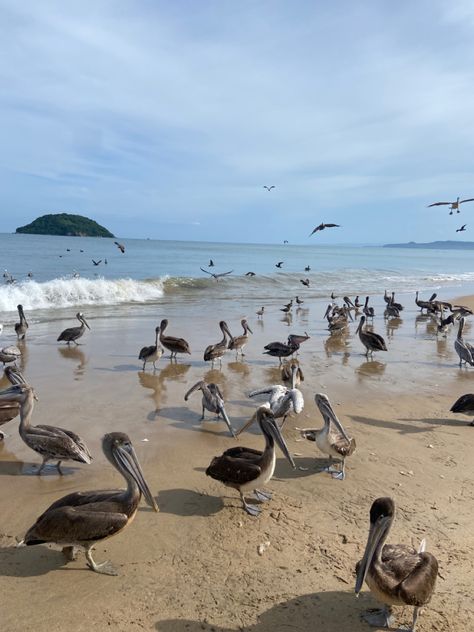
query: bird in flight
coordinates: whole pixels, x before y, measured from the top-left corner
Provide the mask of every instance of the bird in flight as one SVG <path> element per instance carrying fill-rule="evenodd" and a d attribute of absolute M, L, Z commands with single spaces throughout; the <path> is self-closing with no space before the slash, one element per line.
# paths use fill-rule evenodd
<path fill-rule="evenodd" d="M 249 277 L 255 276 L 255 273 L 252 271 L 248 271 L 250 272 L 245 273 L 245 276 L 251 276 Z"/>
<path fill-rule="evenodd" d="M 284 262 L 285 261 L 282 261 L 278 262 L 276 265 L 275 263 L 275 267 L 280 268 L 281 268 Z"/>
<path fill-rule="evenodd" d="M 125 246 L 116 241 L 114 241 L 114 244 L 117 245 L 117 246 L 122 253 L 125 253 Z"/>
<path fill-rule="evenodd" d="M 464 225 L 462 225 L 458 230 L 457 228 L 456 232 L 462 232 L 466 230 L 466 228 L 467 224 L 466 224 Z"/>
<path fill-rule="evenodd" d="M 218 274 L 210 272 L 206 270 L 201 267 L 200 269 L 207 274 L 208 274 L 214 278 L 215 278 L 217 282 L 220 276 L 221 277 L 231 274 L 233 271 L 233 270 L 222 273 L 218 273 Z"/>
<path fill-rule="evenodd" d="M 209 267 L 214 267 L 214 263 L 212 259 L 210 259 L 208 266 Z"/>
<path fill-rule="evenodd" d="M 310 281 L 307 277 L 306 279 L 300 279 L 300 281 L 304 286 L 309 287 L 310 285 Z"/>
<path fill-rule="evenodd" d="M 305 268 L 305 272 L 306 270 L 307 272 L 311 270 L 310 266 L 308 264 Z"/>
<path fill-rule="evenodd" d="M 271 186 L 264 185 L 263 188 L 265 189 L 269 192 L 276 187 L 274 186 L 276 185 L 271 185 Z"/>
<path fill-rule="evenodd" d="M 460 212 L 459 208 L 460 204 L 467 202 L 474 201 L 474 198 L 470 198 L 461 200 L 458 196 L 455 202 L 437 202 L 430 204 L 427 208 L 444 205 L 449 205 L 450 211 L 449 215 L 452 215 L 455 209 L 457 213 L 461 213 Z"/>
<path fill-rule="evenodd" d="M 316 232 L 324 230 L 326 228 L 339 227 L 341 226 L 333 223 L 321 223 L 321 224 L 315 227 L 310 235 L 310 236 L 314 234 Z"/>
<path fill-rule="evenodd" d="M 103 260 L 96 261 L 92 259 L 92 261 L 94 265 L 94 266 L 98 266 L 102 261 Z"/>
<path fill-rule="evenodd" d="M 288 244 L 289 243 L 288 240 L 284 240 L 283 242 L 284 244 Z"/>

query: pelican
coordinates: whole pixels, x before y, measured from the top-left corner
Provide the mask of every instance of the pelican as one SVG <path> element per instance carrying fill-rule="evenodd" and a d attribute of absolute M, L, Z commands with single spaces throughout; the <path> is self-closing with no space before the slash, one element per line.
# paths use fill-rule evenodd
<path fill-rule="evenodd" d="M 262 318 L 264 314 L 264 309 L 265 309 L 263 305 L 261 308 L 261 309 L 256 312 L 256 315 L 259 317 L 257 318 Z"/>
<path fill-rule="evenodd" d="M 324 423 L 324 427 L 320 429 L 312 428 L 299 429 L 302 437 L 311 441 L 315 441 L 320 451 L 329 456 L 330 464 L 324 470 L 332 474 L 333 478 L 345 480 L 345 458 L 349 456 L 354 452 L 356 445 L 355 440 L 348 435 L 336 415 L 328 398 L 325 394 L 320 393 L 315 395 L 315 401 L 323 417 Z M 341 469 L 332 469 L 331 467 L 333 456 L 341 460 Z"/>
<path fill-rule="evenodd" d="M 295 469 L 295 464 L 286 444 L 276 423 L 273 414 L 268 408 L 263 406 L 256 411 L 256 417 L 265 440 L 265 447 L 263 451 L 242 447 L 235 447 L 227 450 L 220 456 L 214 457 L 206 471 L 207 475 L 220 482 L 239 491 L 244 511 L 253 516 L 258 516 L 261 510 L 255 505 L 246 503 L 244 492 L 253 491 L 258 501 L 270 500 L 272 495 L 267 492 L 262 492 L 259 488 L 267 483 L 272 478 L 275 468 L 276 461 L 275 442 L 277 443 L 285 456 Z"/>
<path fill-rule="evenodd" d="M 292 384 L 293 376 L 293 367 L 296 366 L 295 379 L 295 386 L 299 385 L 300 382 L 304 381 L 304 375 L 302 370 L 296 360 L 289 363 L 284 363 L 281 368 L 281 375 L 282 381 L 287 383 Z"/>
<path fill-rule="evenodd" d="M 4 401 L 0 401 L 0 426 L 14 419 L 20 413 L 20 406 L 18 402 L 7 399 Z M 4 374 L 12 385 L 26 383 L 26 380 L 16 367 L 9 366 L 5 368 Z M 0 442 L 5 437 L 4 433 L 0 431 Z"/>
<path fill-rule="evenodd" d="M 396 605 L 414 606 L 414 611 L 411 632 L 415 630 L 419 609 L 430 601 L 435 587 L 438 571 L 438 562 L 432 554 L 425 551 L 425 539 L 421 542 L 418 550 L 406 545 L 384 545 L 394 520 L 395 504 L 391 498 L 385 497 L 374 500 L 370 512 L 370 526 L 368 538 L 363 558 L 356 566 L 356 578 L 355 592 L 358 597 L 365 581 L 376 598 L 384 603 L 385 607 L 376 615 L 363 615 L 368 623 L 375 627 L 392 627 L 391 606 Z"/>
<path fill-rule="evenodd" d="M 68 328 L 63 331 L 62 332 L 57 339 L 57 341 L 65 341 L 69 345 L 71 341 L 78 345 L 77 340 L 84 334 L 86 326 L 90 331 L 90 327 L 84 317 L 82 313 L 78 312 L 75 317 L 82 323 L 79 327 L 74 327 Z"/>
<path fill-rule="evenodd" d="M 17 308 L 19 314 L 20 322 L 15 324 L 15 330 L 18 339 L 24 340 L 26 335 L 27 330 L 29 325 L 25 317 L 22 305 L 18 305 Z"/>
<path fill-rule="evenodd" d="M 373 355 L 373 351 L 387 351 L 386 344 L 382 336 L 374 332 L 363 330 L 363 326 L 367 317 L 361 316 L 359 324 L 356 331 L 359 335 L 359 337 L 362 343 L 366 348 L 366 356 L 368 356 L 369 352 Z"/>
<path fill-rule="evenodd" d="M 393 296 L 393 293 L 391 297 L 390 297 L 385 310 L 384 315 L 385 318 L 399 318 L 400 316 L 400 311 L 399 309 L 393 301 L 394 294 Z"/>
<path fill-rule="evenodd" d="M 11 345 L 12 346 L 3 347 L 0 351 L 0 361 L 4 365 L 8 363 L 16 362 L 21 356 L 21 352 L 19 348 L 15 346 Z"/>
<path fill-rule="evenodd" d="M 304 300 L 301 300 L 298 295 L 297 297 L 296 295 L 295 300 L 298 306 L 299 306 L 303 304 L 304 304 Z"/>
<path fill-rule="evenodd" d="M 416 291 L 415 300 L 416 305 L 420 307 L 420 311 L 423 311 L 423 309 L 427 310 L 431 308 L 431 304 L 434 300 L 438 294 L 434 293 L 433 293 L 428 301 L 419 300 L 418 295 L 419 297 L 419 293 L 420 292 Z"/>
<path fill-rule="evenodd" d="M 467 202 L 474 201 L 474 198 L 470 198 L 461 200 L 460 197 L 457 197 L 456 201 L 452 202 L 437 202 L 430 204 L 427 208 L 444 205 L 449 205 L 450 215 L 452 215 L 455 209 L 457 213 L 461 213 L 460 212 L 459 206 L 463 203 Z"/>
<path fill-rule="evenodd" d="M 231 435 L 235 438 L 235 434 L 230 421 L 224 407 L 224 398 L 217 384 L 213 383 L 208 384 L 204 381 L 199 381 L 190 388 L 185 395 L 184 399 L 187 401 L 190 395 L 197 390 L 201 390 L 202 394 L 202 415 L 201 420 L 205 420 L 205 410 L 212 412 L 217 414 L 217 420 L 221 415 L 227 425 Z"/>
<path fill-rule="evenodd" d="M 293 411 L 297 414 L 301 413 L 304 407 L 304 399 L 300 390 L 296 388 L 296 378 L 299 368 L 296 363 L 292 363 L 291 368 L 291 388 L 280 385 L 274 385 L 255 390 L 249 393 L 249 397 L 253 397 L 261 394 L 269 395 L 268 401 L 263 405 L 271 410 L 275 418 L 283 417 L 280 428 L 282 428 L 288 415 Z M 239 435 L 253 423 L 255 415 L 238 431 Z"/>
<path fill-rule="evenodd" d="M 122 254 L 125 253 L 125 246 L 122 244 L 116 241 L 114 241 L 114 243 L 122 253 Z"/>
<path fill-rule="evenodd" d="M 464 414 L 467 415 L 474 415 L 474 394 L 469 393 L 459 397 L 450 409 L 451 412 Z M 468 425 L 474 426 L 474 420 Z"/>
<path fill-rule="evenodd" d="M 58 473 L 63 474 L 60 465 L 63 460 L 71 460 L 90 464 L 92 459 L 90 452 L 81 437 L 68 430 L 48 425 L 31 426 L 31 421 L 34 405 L 34 389 L 27 384 L 20 383 L 0 392 L 0 401 L 10 401 L 20 403 L 20 419 L 19 432 L 22 439 L 30 448 L 37 452 L 43 457 L 43 461 L 37 473 L 39 476 L 48 460 L 57 460 Z"/>
<path fill-rule="evenodd" d="M 465 320 L 464 317 L 460 317 L 459 326 L 457 337 L 454 343 L 454 347 L 459 357 L 459 367 L 462 368 L 462 361 L 465 365 L 468 364 L 474 367 L 474 348 L 468 343 L 463 339 L 462 334 Z"/>
<path fill-rule="evenodd" d="M 127 489 L 98 491 L 74 492 L 63 497 L 56 501 L 42 514 L 28 531 L 20 544 L 27 546 L 46 543 L 55 543 L 63 546 L 64 553 L 69 551 L 74 555 L 74 546 L 84 550 L 88 567 L 95 572 L 108 575 L 119 574 L 108 561 L 99 564 L 95 562 L 92 556 L 92 549 L 99 542 L 120 532 L 134 519 L 142 493 L 147 503 L 156 511 L 159 510 L 146 482 L 131 441 L 125 433 L 114 432 L 103 436 L 102 449 L 107 459 L 126 480 Z"/>
<path fill-rule="evenodd" d="M 297 344 L 300 345 L 304 342 L 310 339 L 310 336 L 306 333 L 308 332 L 304 332 L 304 335 L 291 334 L 289 335 L 287 340 L 289 345 Z"/>
<path fill-rule="evenodd" d="M 241 324 L 244 333 L 242 335 L 235 337 L 231 337 L 228 347 L 231 350 L 236 350 L 236 358 L 238 357 L 239 351 L 242 357 L 244 356 L 243 349 L 247 343 L 249 338 L 248 333 L 253 334 L 253 333 L 248 324 L 246 319 L 242 319 Z"/>
<path fill-rule="evenodd" d="M 374 308 L 368 306 L 369 298 L 369 296 L 366 296 L 365 303 L 363 308 L 363 312 L 367 318 L 371 318 L 373 322 L 373 320 L 375 315 Z"/>
<path fill-rule="evenodd" d="M 279 342 L 271 342 L 264 347 L 265 351 L 263 353 L 269 355 L 273 357 L 278 357 L 280 365 L 282 364 L 281 357 L 287 357 L 294 354 L 298 350 L 300 345 L 297 343 L 287 344 Z"/>
<path fill-rule="evenodd" d="M 182 338 L 178 338 L 171 336 L 165 336 L 164 332 L 168 325 L 168 319 L 163 319 L 160 324 L 160 334 L 159 338 L 162 345 L 171 352 L 170 359 L 176 358 L 178 353 L 184 353 L 189 354 L 191 353 L 188 342 Z"/>
<path fill-rule="evenodd" d="M 226 322 L 221 320 L 219 323 L 219 327 L 222 331 L 223 337 L 221 341 L 215 344 L 207 346 L 204 352 L 204 356 L 203 357 L 205 362 L 211 361 L 212 368 L 216 359 L 219 359 L 221 367 L 222 365 L 222 358 L 225 353 L 227 349 L 228 344 L 227 335 L 232 341 L 232 336 Z"/>
<path fill-rule="evenodd" d="M 143 367 L 142 369 L 144 372 L 146 363 L 153 363 L 153 369 L 156 370 L 156 361 L 159 361 L 163 353 L 163 348 L 158 343 L 158 339 L 160 331 L 160 327 L 159 326 L 155 328 L 155 344 L 150 346 L 146 346 L 141 349 L 139 354 L 138 359 L 143 360 Z"/>

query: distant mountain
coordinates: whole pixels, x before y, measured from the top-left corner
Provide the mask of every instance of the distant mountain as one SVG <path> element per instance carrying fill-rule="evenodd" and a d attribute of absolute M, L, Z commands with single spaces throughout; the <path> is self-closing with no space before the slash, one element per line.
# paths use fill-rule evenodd
<path fill-rule="evenodd" d="M 115 236 L 111 232 L 94 221 L 84 216 L 64 213 L 58 214 L 50 214 L 44 215 L 36 219 L 28 225 L 16 228 L 16 233 L 50 235 L 73 236 L 106 237 L 110 238 Z"/>
<path fill-rule="evenodd" d="M 444 249 L 467 250 L 474 249 L 474 242 L 460 241 L 433 241 L 435 242 L 422 243 L 412 242 L 396 244 L 385 244 L 383 248 L 403 248 L 426 249 Z"/>

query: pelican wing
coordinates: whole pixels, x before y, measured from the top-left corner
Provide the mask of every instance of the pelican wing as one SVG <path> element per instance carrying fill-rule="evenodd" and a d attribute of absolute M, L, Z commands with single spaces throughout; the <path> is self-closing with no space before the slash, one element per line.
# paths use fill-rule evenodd
<path fill-rule="evenodd" d="M 250 392 L 248 396 L 251 398 L 252 397 L 263 394 L 271 394 L 278 385 L 272 385 L 274 386 L 269 386 L 254 390 L 254 391 Z"/>
<path fill-rule="evenodd" d="M 214 458 L 206 471 L 207 475 L 224 483 L 235 485 L 242 485 L 256 479 L 261 474 L 261 470 L 260 466 L 252 461 L 261 457 L 261 452 L 259 455 L 243 452 L 240 458 L 228 455 L 229 450 L 221 456 Z M 244 458 L 248 456 L 251 458 Z"/>
<path fill-rule="evenodd" d="M 346 438 L 341 435 L 331 443 L 331 447 L 339 454 L 344 457 L 350 456 L 354 451 L 356 446 L 356 442 L 353 438 L 348 442 Z"/>
<path fill-rule="evenodd" d="M 296 388 L 292 388 L 288 393 L 291 398 L 292 403 L 294 411 L 297 414 L 301 413 L 304 407 L 304 399 L 302 394 L 300 390 Z"/>
<path fill-rule="evenodd" d="M 39 425 L 30 427 L 24 440 L 34 450 L 43 455 L 47 455 L 53 458 L 64 459 L 70 459 L 90 464 L 91 460 L 91 455 L 84 442 L 79 436 L 72 432 L 51 426 L 43 425 Z"/>
<path fill-rule="evenodd" d="M 156 345 L 152 345 L 150 346 L 146 346 L 141 349 L 139 354 L 138 359 L 142 360 L 145 359 L 156 351 Z"/>
<path fill-rule="evenodd" d="M 438 572 L 438 563 L 435 557 L 431 553 L 423 552 L 413 556 L 416 560 L 416 564 L 413 569 L 400 584 L 398 591 L 404 602 L 404 603 L 415 606 L 421 606 L 425 604 L 429 601 L 434 590 Z"/>
<path fill-rule="evenodd" d="M 473 201 L 474 201 L 474 198 L 470 198 L 468 199 L 464 199 L 459 201 L 460 205 L 462 203 Z"/>
<path fill-rule="evenodd" d="M 433 203 L 427 206 L 428 208 L 436 206 L 445 205 L 450 205 L 454 203 L 450 202 L 435 202 L 437 203 Z"/>

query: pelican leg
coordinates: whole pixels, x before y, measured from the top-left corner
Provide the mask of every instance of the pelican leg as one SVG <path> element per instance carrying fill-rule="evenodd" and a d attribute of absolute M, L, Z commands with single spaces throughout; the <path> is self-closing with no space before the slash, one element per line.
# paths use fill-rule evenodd
<path fill-rule="evenodd" d="M 205 420 L 205 408 L 203 405 L 202 410 L 202 412 L 201 421 Z"/>
<path fill-rule="evenodd" d="M 157 361 L 154 361 L 153 363 L 153 367 L 154 373 L 156 370 L 156 366 L 155 362 Z"/>
<path fill-rule="evenodd" d="M 255 517 L 259 515 L 261 513 L 261 509 L 259 507 L 247 503 L 244 496 L 242 492 L 240 492 L 240 496 L 242 501 L 244 510 L 250 515 Z"/>
<path fill-rule="evenodd" d="M 119 574 L 118 573 L 111 563 L 108 561 L 98 564 L 93 560 L 92 556 L 92 552 L 93 544 L 86 549 L 85 554 L 89 568 L 95 572 L 107 575 L 115 576 Z"/>
<path fill-rule="evenodd" d="M 340 480 L 344 480 L 345 478 L 345 459 L 342 459 L 342 464 L 341 462 L 342 467 L 341 470 L 331 470 L 331 474 L 333 478 Z"/>
<path fill-rule="evenodd" d="M 56 465 L 56 467 L 60 475 L 63 475 L 63 472 L 60 466 L 61 465 L 61 461 L 60 459 Z"/>
<path fill-rule="evenodd" d="M 255 488 L 254 493 L 257 499 L 262 502 L 268 501 L 272 499 L 272 494 L 269 492 L 265 492 L 261 490 L 256 489 Z"/>
<path fill-rule="evenodd" d="M 372 609 L 362 613 L 361 617 L 371 626 L 374 627 L 390 628 L 393 624 L 393 620 L 391 608 L 387 606 L 387 607 L 380 609 Z"/>
<path fill-rule="evenodd" d="M 41 473 L 48 460 L 46 457 L 42 459 L 44 460 L 43 461 L 37 472 L 37 475 L 41 475 Z"/>
<path fill-rule="evenodd" d="M 77 558 L 78 553 L 78 549 L 76 547 L 72 546 L 67 546 L 63 547 L 62 552 L 66 560 L 66 561 L 70 562 L 71 561 L 75 561 Z"/>
<path fill-rule="evenodd" d="M 145 371 L 146 360 L 145 362 L 144 360 L 143 364 L 142 371 Z"/>

